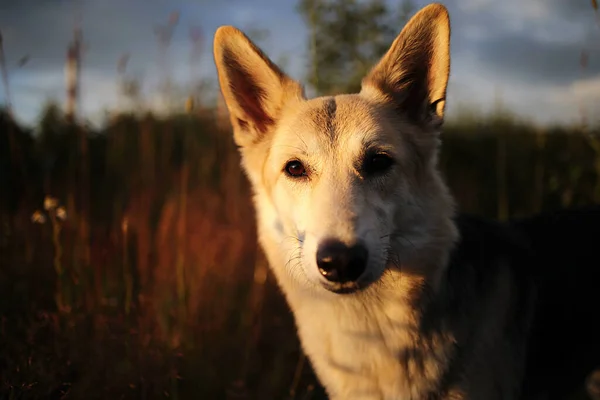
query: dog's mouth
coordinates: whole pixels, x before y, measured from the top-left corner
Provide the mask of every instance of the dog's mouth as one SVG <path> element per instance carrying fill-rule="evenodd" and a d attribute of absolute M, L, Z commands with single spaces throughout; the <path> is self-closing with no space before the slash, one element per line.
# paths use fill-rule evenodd
<path fill-rule="evenodd" d="M 374 281 L 371 275 L 366 276 L 362 277 L 356 281 L 352 281 L 348 282 L 340 283 L 323 282 L 322 285 L 325 289 L 333 293 L 343 295 L 347 295 L 356 293 L 362 291 L 371 285 Z"/>
<path fill-rule="evenodd" d="M 333 293 L 343 295 L 352 294 L 357 292 L 364 288 L 364 286 L 362 286 L 357 282 L 349 282 L 342 284 L 323 284 L 323 287 L 327 290 Z"/>

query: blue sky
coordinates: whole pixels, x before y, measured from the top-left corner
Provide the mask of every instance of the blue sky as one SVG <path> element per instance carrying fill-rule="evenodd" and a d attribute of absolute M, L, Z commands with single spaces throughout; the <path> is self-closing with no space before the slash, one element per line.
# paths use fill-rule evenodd
<path fill-rule="evenodd" d="M 447 110 L 452 117 L 465 107 L 487 112 L 500 97 L 506 108 L 522 116 L 541 123 L 553 122 L 566 123 L 578 120 L 582 106 L 589 115 L 600 114 L 600 32 L 594 21 L 590 0 L 444 0 L 450 12 L 452 24 L 452 65 Z M 296 2 L 291 0 L 80 0 L 86 47 L 82 86 L 83 112 L 87 118 L 98 119 L 104 110 L 124 106 L 117 89 L 117 61 L 125 53 L 130 53 L 127 74 L 143 78 L 145 103 L 159 108 L 155 94 L 159 78 L 157 41 L 153 33 L 154 26 L 165 22 L 172 11 L 180 11 L 180 18 L 168 54 L 172 79 L 182 87 L 188 86 L 192 76 L 214 79 L 216 75 L 212 58 L 212 36 L 219 25 L 228 24 L 244 29 L 267 29 L 271 34 L 258 43 L 275 62 L 286 57 L 285 69 L 293 78 L 302 79 L 304 75 L 307 31 L 301 18 L 295 11 Z M 64 63 L 67 45 L 72 35 L 75 0 L 0 0 L 0 25 L 9 66 L 12 100 L 17 117 L 25 122 L 34 121 L 46 100 L 52 98 L 64 102 Z M 204 43 L 199 63 L 191 70 L 189 29 L 198 25 L 204 34 Z M 580 53 L 584 47 L 590 52 L 590 61 L 586 72 L 579 68 Z M 21 68 L 16 67 L 18 60 L 25 55 L 31 56 L 29 62 Z M 419 0 L 414 2 L 418 8 L 429 2 Z M 387 0 L 392 5 L 399 1 Z M 0 102 L 5 100 L 1 91 Z"/>

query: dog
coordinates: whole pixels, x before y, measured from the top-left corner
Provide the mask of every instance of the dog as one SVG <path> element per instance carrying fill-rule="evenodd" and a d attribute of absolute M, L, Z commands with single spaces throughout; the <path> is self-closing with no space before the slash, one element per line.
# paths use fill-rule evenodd
<path fill-rule="evenodd" d="M 295 319 L 300 342 L 329 398 L 336 400 L 463 399 L 557 399 L 579 383 L 600 361 L 598 311 L 598 263 L 593 244 L 600 244 L 600 211 L 598 207 L 500 223 L 459 213 L 437 165 L 450 65 L 450 23 L 447 9 L 436 2 L 421 9 L 407 23 L 384 56 L 363 79 L 360 92 L 307 99 L 303 86 L 280 70 L 248 37 L 232 26 L 218 27 L 214 39 L 214 57 L 221 89 L 230 117 L 235 142 L 240 150 L 242 167 L 251 183 L 257 220 L 258 240 Z"/>

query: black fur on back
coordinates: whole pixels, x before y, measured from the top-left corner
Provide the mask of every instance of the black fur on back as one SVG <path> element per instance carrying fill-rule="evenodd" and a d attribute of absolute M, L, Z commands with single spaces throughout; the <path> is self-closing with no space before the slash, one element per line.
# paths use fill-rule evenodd
<path fill-rule="evenodd" d="M 600 205 L 545 213 L 527 218 L 510 220 L 505 224 L 467 214 L 459 214 L 456 219 L 461 235 L 461 240 L 453 251 L 447 276 L 448 287 L 462 287 L 466 284 L 473 285 L 484 290 L 488 285 L 483 281 L 497 275 L 494 270 L 508 264 L 514 281 L 512 306 L 517 330 L 529 325 L 525 351 L 526 359 L 522 398 L 528 399 L 535 394 L 544 393 L 548 399 L 564 399 L 566 395 L 581 385 L 586 375 L 600 364 Z M 532 301 L 534 306 L 533 314 L 526 312 Z M 506 331 L 507 335 L 515 333 Z"/>

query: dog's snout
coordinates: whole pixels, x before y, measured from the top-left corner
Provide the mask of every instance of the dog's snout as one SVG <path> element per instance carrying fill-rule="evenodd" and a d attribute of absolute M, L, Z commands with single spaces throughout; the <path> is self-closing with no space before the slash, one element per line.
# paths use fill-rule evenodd
<path fill-rule="evenodd" d="M 366 268 L 368 256 L 368 250 L 363 244 L 356 244 L 352 246 L 348 246 L 339 241 L 330 239 L 323 242 L 319 245 L 317 253 L 317 265 L 321 274 L 328 280 L 332 282 L 341 283 L 354 282 L 362 275 Z"/>

